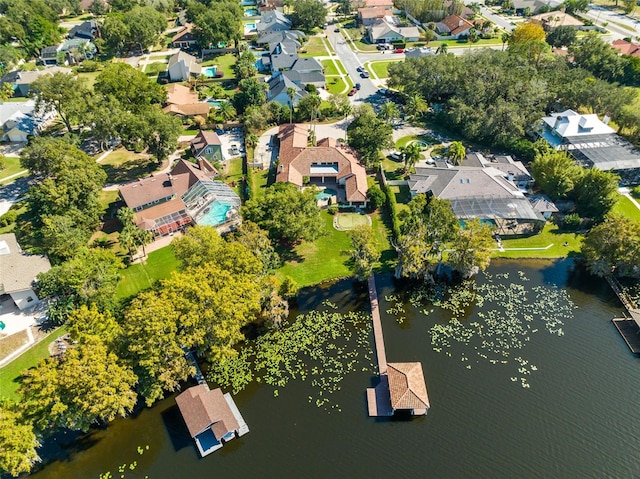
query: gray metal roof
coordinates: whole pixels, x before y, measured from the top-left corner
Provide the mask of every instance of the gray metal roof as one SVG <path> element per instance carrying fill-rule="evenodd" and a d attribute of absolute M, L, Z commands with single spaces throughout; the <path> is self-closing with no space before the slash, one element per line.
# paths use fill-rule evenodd
<path fill-rule="evenodd" d="M 51 267 L 49 260 L 46 256 L 32 255 L 24 254 L 18 245 L 16 237 L 13 233 L 0 235 L 0 287 L 7 293 L 22 291 L 30 289 L 34 280 L 39 273 L 48 271 Z"/>

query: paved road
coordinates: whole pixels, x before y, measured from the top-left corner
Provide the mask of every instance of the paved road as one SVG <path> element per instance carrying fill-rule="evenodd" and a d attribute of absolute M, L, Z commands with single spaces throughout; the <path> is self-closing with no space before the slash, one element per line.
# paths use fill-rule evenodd
<path fill-rule="evenodd" d="M 23 196 L 31 185 L 33 178 L 31 177 L 23 177 L 25 178 L 20 178 L 9 184 L 4 186 L 0 186 L 0 216 L 6 213 L 14 203 L 18 201 L 19 198 Z"/>
<path fill-rule="evenodd" d="M 621 38 L 640 35 L 640 21 L 634 19 L 626 15 L 617 13 L 595 5 L 590 5 L 591 10 L 584 14 L 587 17 L 593 20 L 595 24 L 601 26 L 605 23 L 607 23 L 606 27 L 611 33 L 609 36 L 612 41 Z M 623 24 L 634 30 L 634 31 L 624 28 L 616 24 Z"/>

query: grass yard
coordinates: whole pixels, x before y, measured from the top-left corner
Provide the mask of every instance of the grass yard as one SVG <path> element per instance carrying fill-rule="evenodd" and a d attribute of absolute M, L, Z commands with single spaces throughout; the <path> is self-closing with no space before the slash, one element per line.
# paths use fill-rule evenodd
<path fill-rule="evenodd" d="M 321 63 L 324 69 L 325 75 L 336 75 L 345 74 L 344 68 L 342 64 L 339 60 L 335 60 L 335 64 L 333 60 L 322 60 Z"/>
<path fill-rule="evenodd" d="M 66 325 L 52 332 L 34 346 L 26 351 L 16 359 L 0 369 L 0 397 L 4 397 L 18 402 L 20 398 L 16 391 L 20 384 L 19 380 L 22 372 L 36 365 L 42 359 L 49 357 L 48 347 L 52 340 L 61 335 L 66 334 Z"/>
<path fill-rule="evenodd" d="M 324 223 L 324 235 L 313 242 L 305 242 L 295 247 L 293 253 L 298 257 L 288 261 L 278 270 L 279 276 L 289 276 L 301 287 L 313 285 L 327 280 L 350 276 L 351 273 L 347 265 L 348 259 L 347 252 L 350 248 L 350 240 L 346 232 L 337 231 L 333 226 L 333 217 L 325 210 L 321 212 Z"/>
<path fill-rule="evenodd" d="M 377 61 L 369 62 L 366 66 L 370 73 L 374 74 L 379 78 L 384 79 L 389 77 L 388 67 L 391 65 L 399 62 L 401 60 L 392 60 L 390 61 Z"/>
<path fill-rule="evenodd" d="M 335 216 L 338 226 L 343 230 L 348 230 L 353 229 L 359 226 L 368 225 L 370 221 L 368 217 L 364 215 L 356 213 L 339 213 Z"/>
<path fill-rule="evenodd" d="M 640 222 L 640 210 L 628 197 L 620 195 L 618 201 L 614 207 L 613 212 L 639 222 Z"/>
<path fill-rule="evenodd" d="M 382 215 L 387 213 L 381 213 L 385 210 L 379 210 L 370 215 L 372 222 L 372 227 L 374 236 L 377 243 L 378 249 L 381 253 L 380 264 L 378 270 L 382 272 L 386 272 L 390 271 L 395 267 L 397 255 L 390 243 L 391 232 L 388 228 Z"/>
<path fill-rule="evenodd" d="M 229 54 L 220 55 L 212 58 L 202 63 L 202 66 L 211 66 L 215 65 L 219 67 L 218 69 L 223 71 L 225 75 L 225 78 L 230 78 L 234 77 L 234 72 L 233 68 L 236 62 L 236 56 L 232 53 L 227 53 Z"/>
<path fill-rule="evenodd" d="M 236 186 L 236 191 L 239 195 L 239 189 L 240 181 L 244 175 L 243 172 L 243 158 L 233 158 L 228 162 L 225 174 L 226 182 L 229 183 L 234 183 Z"/>
<path fill-rule="evenodd" d="M 300 56 L 305 57 L 320 56 L 329 55 L 322 38 L 313 36 L 309 38 L 309 40 L 300 50 Z"/>
<path fill-rule="evenodd" d="M 25 176 L 27 173 L 25 169 L 20 165 L 20 158 L 12 157 L 4 157 L 5 167 L 4 169 L 0 170 L 0 184 L 5 184 L 14 181 L 17 177 L 6 179 L 7 178 L 22 171 L 25 171 L 25 173 L 19 176 Z"/>
<path fill-rule="evenodd" d="M 140 154 L 128 151 L 124 149 L 119 149 L 109 154 L 99 163 L 107 175 L 107 183 L 120 183 L 134 180 L 138 178 L 147 176 L 157 170 L 160 165 L 149 155 Z"/>
<path fill-rule="evenodd" d="M 150 288 L 155 281 L 166 278 L 178 267 L 179 263 L 174 254 L 173 248 L 170 245 L 150 253 L 149 254 L 145 263 L 132 264 L 123 271 L 119 282 L 117 288 L 116 296 L 120 299 L 125 299 L 135 295 L 144 290 Z"/>
<path fill-rule="evenodd" d="M 251 198 L 259 198 L 263 196 L 266 189 L 268 185 L 269 177 L 269 170 L 254 169 L 251 177 L 252 183 L 250 186 L 251 190 Z"/>
<path fill-rule="evenodd" d="M 326 85 L 327 85 L 327 91 L 331 94 L 340 94 L 345 93 L 347 88 L 347 84 L 344 79 L 345 78 L 339 77 L 328 77 Z"/>
<path fill-rule="evenodd" d="M 376 46 L 371 44 L 362 42 L 363 32 L 357 27 L 352 27 L 348 28 L 342 27 L 342 34 L 345 38 L 347 40 L 351 39 L 356 48 L 362 51 L 369 52 L 376 52 L 377 50 Z"/>
<path fill-rule="evenodd" d="M 167 68 L 168 64 L 163 62 L 153 62 L 155 63 L 146 64 L 145 68 L 143 69 L 144 73 L 150 76 L 154 76 L 161 72 L 165 71 Z"/>
<path fill-rule="evenodd" d="M 89 88 L 93 89 L 93 87 L 96 81 L 96 79 L 101 72 L 100 70 L 93 72 L 81 72 L 77 74 L 78 78 L 84 79 L 86 80 L 86 84 Z"/>
<path fill-rule="evenodd" d="M 561 258 L 580 251 L 583 239 L 583 234 L 561 232 L 555 224 L 547 223 L 541 233 L 530 237 L 514 239 L 502 239 L 503 248 L 545 248 L 550 245 L 549 249 L 539 250 L 494 251 L 493 257 L 512 258 Z M 567 242 L 567 246 L 563 245 Z"/>

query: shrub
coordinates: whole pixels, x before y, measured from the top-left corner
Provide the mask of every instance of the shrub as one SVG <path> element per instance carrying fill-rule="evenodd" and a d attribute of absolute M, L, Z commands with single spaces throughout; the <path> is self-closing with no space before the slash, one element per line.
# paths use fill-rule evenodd
<path fill-rule="evenodd" d="M 367 195 L 370 201 L 370 205 L 372 210 L 376 210 L 383 205 L 386 199 L 386 195 L 380 188 L 378 185 L 374 185 L 369 188 Z"/>
<path fill-rule="evenodd" d="M 17 218 L 18 214 L 16 210 L 11 210 L 4 214 L 5 215 L 0 216 L 0 225 L 1 227 L 5 227 L 15 222 Z"/>
<path fill-rule="evenodd" d="M 329 214 L 333 215 L 337 214 L 339 209 L 338 206 L 339 205 L 333 204 L 329 206 L 327 210 Z"/>
<path fill-rule="evenodd" d="M 562 221 L 562 226 L 564 230 L 571 231 L 576 231 L 580 226 L 582 222 L 580 216 L 576 213 L 572 213 L 565 216 Z"/>
<path fill-rule="evenodd" d="M 630 193 L 631 193 L 632 196 L 637 199 L 640 199 L 640 186 L 636 186 L 632 188 Z"/>
<path fill-rule="evenodd" d="M 400 236 L 400 222 L 397 215 L 396 200 L 395 195 L 389 186 L 387 184 L 386 191 L 386 197 L 392 224 L 392 232 L 395 239 L 398 239 Z"/>
<path fill-rule="evenodd" d="M 98 70 L 100 66 L 100 63 L 96 61 L 90 60 L 86 60 L 79 65 L 78 64 L 77 71 L 80 72 L 94 72 Z"/>

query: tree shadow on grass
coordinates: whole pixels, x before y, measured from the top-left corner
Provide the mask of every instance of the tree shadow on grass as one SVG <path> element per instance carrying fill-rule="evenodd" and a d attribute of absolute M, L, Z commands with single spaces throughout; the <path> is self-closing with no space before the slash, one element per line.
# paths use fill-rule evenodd
<path fill-rule="evenodd" d="M 147 176 L 154 172 L 158 168 L 158 163 L 151 157 L 147 158 L 138 158 L 131 160 L 129 160 L 117 165 L 105 164 L 101 165 L 107 176 L 107 183 L 121 183 L 135 180 L 135 179 Z"/>

